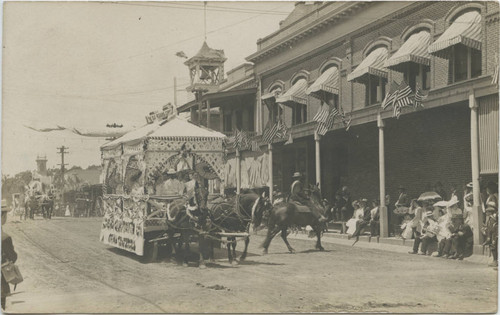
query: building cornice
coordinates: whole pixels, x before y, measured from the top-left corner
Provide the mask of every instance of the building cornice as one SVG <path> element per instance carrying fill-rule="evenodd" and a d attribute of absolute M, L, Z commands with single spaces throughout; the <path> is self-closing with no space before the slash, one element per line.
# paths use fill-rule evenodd
<path fill-rule="evenodd" d="M 349 33 L 339 37 L 337 37 L 326 43 L 316 47 L 311 47 L 309 51 L 288 60 L 280 64 L 276 64 L 256 74 L 260 76 L 268 76 L 280 71 L 280 70 L 301 62 L 307 59 L 323 53 L 327 51 L 349 42 L 351 38 L 362 36 L 373 31 L 374 28 L 378 28 L 392 22 L 392 20 L 411 14 L 416 11 L 427 5 L 425 2 L 419 2 L 411 4 L 412 5 L 399 10 L 381 19 L 366 25 Z"/>
<path fill-rule="evenodd" d="M 308 37 L 316 33 L 327 26 L 335 23 L 353 14 L 353 12 L 370 4 L 369 2 L 355 2 L 351 3 L 348 3 L 336 10 L 335 10 L 314 22 L 300 29 L 281 40 L 265 48 L 260 50 L 246 58 L 247 61 L 255 62 L 278 53 L 280 50 Z M 283 28 L 259 41 L 258 44 L 267 39 L 267 40 L 279 33 L 284 31 L 287 28 Z"/>

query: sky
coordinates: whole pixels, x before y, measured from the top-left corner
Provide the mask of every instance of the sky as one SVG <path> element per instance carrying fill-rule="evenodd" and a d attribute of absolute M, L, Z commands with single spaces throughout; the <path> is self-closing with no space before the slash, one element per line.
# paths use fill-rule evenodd
<path fill-rule="evenodd" d="M 189 81 L 187 68 L 175 53 L 182 50 L 188 57 L 196 54 L 204 40 L 204 2 L 4 2 L 3 13 L 2 98 L 2 174 L 15 174 L 21 171 L 35 169 L 37 156 L 47 156 L 47 167 L 59 167 L 60 159 L 57 148 L 64 145 L 69 153 L 65 157 L 66 164 L 84 167 L 100 163 L 100 146 L 107 140 L 79 136 L 69 131 L 60 131 L 43 133 L 30 130 L 24 126 L 40 128 L 58 125 L 95 130 L 106 130 L 106 124 L 114 123 L 123 124 L 125 128 L 144 125 L 146 114 L 174 100 L 174 77 L 177 78 L 177 97 L 179 106 L 189 100 L 185 89 Z M 206 11 L 206 34 L 210 48 L 223 49 L 227 58 L 225 65 L 227 71 L 245 62 L 244 58 L 256 51 L 256 40 L 279 29 L 279 24 L 295 6 L 293 2 L 209 2 Z"/>

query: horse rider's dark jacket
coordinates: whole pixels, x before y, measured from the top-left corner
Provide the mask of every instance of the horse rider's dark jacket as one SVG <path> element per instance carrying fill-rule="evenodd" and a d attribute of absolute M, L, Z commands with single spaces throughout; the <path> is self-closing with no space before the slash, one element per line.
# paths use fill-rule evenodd
<path fill-rule="evenodd" d="M 2 265 L 8 261 L 12 262 L 16 262 L 17 258 L 17 254 L 14 250 L 13 242 L 10 236 L 6 233 L 2 231 L 2 246 L 1 250 L 2 256 L 1 261 Z M 2 272 L 1 281 L 1 297 L 4 298 L 10 294 L 10 287 L 4 277 Z"/>
<path fill-rule="evenodd" d="M 298 202 L 304 205 L 307 203 L 309 198 L 306 196 L 303 190 L 303 185 L 301 181 L 297 180 L 292 183 L 291 188 L 291 192 L 290 199 L 294 201 Z"/>
<path fill-rule="evenodd" d="M 318 219 L 322 217 L 322 216 L 318 209 L 317 208 L 310 200 L 305 194 L 303 190 L 303 185 L 301 181 L 297 180 L 292 183 L 291 190 L 290 200 L 298 203 L 304 206 L 308 207 L 312 214 Z"/>

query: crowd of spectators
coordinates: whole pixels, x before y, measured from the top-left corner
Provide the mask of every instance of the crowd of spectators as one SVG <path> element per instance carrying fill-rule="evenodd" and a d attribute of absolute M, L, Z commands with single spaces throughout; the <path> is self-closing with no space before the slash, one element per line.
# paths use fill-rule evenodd
<path fill-rule="evenodd" d="M 432 192 L 424 193 L 417 199 L 410 199 L 404 186 L 399 186 L 399 196 L 393 205 L 388 195 L 385 201 L 388 208 L 388 215 L 390 236 L 399 237 L 406 239 L 414 239 L 413 249 L 408 253 L 461 260 L 471 255 L 473 250 L 473 226 L 474 218 L 472 208 L 473 204 L 472 183 L 466 184 L 462 199 L 456 187 L 452 187 L 448 195 L 442 185 L 439 181 L 434 187 Z M 369 231 L 370 237 L 380 237 L 380 225 L 379 200 L 374 200 L 370 202 L 364 198 L 352 200 L 348 188 L 345 186 L 336 193 L 332 209 L 333 221 L 342 223 L 341 233 L 347 233 L 349 238 L 356 237 Z M 489 265 L 497 268 L 498 262 L 497 244 L 498 240 L 498 185 L 491 182 L 486 187 L 486 201 L 481 200 L 482 209 L 484 213 L 481 232 L 484 236 L 485 242 L 481 245 L 489 247 L 494 261 Z"/>

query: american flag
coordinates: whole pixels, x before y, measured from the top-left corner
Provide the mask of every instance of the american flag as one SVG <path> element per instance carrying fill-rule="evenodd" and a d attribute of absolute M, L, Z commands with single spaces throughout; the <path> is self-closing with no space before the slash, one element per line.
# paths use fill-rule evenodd
<path fill-rule="evenodd" d="M 278 126 L 276 136 L 281 139 L 285 138 L 286 137 L 288 133 L 288 129 L 285 123 L 280 119 L 278 122 Z"/>
<path fill-rule="evenodd" d="M 277 127 L 278 127 L 277 123 L 275 123 L 271 126 L 268 126 L 263 132 L 263 136 L 262 138 L 263 142 L 268 144 L 272 143 L 273 140 L 276 135 L 277 131 Z"/>
<path fill-rule="evenodd" d="M 346 128 L 346 132 L 347 131 L 349 130 L 351 125 L 352 117 L 349 117 L 349 120 L 347 120 L 345 113 L 342 107 L 343 106 L 339 106 L 340 110 L 340 114 L 342 118 L 342 122 L 343 122 Z"/>
<path fill-rule="evenodd" d="M 326 134 L 328 130 L 333 129 L 334 123 L 334 117 L 341 114 L 339 112 L 334 106 L 329 112 L 327 118 L 325 122 L 319 122 L 316 129 L 317 134 L 322 136 Z"/>
<path fill-rule="evenodd" d="M 399 87 L 396 99 L 395 99 L 393 107 L 393 117 L 397 117 L 398 120 L 399 118 L 402 108 L 406 106 L 410 106 L 412 103 L 410 97 L 413 93 L 413 92 L 407 83 L 403 80 Z"/>
<path fill-rule="evenodd" d="M 424 95 L 422 90 L 418 84 L 417 83 L 415 95 L 414 104 L 415 109 L 419 107 L 424 107 L 422 103 L 422 102 L 426 100 L 428 95 Z"/>
<path fill-rule="evenodd" d="M 329 113 L 329 106 L 326 104 L 322 104 L 317 113 L 313 118 L 313 121 L 322 122 L 320 123 L 325 123 L 328 117 Z"/>
<path fill-rule="evenodd" d="M 233 143 L 234 148 L 236 149 L 240 149 L 243 141 L 241 132 L 237 129 L 235 131 L 235 139 Z"/>
<path fill-rule="evenodd" d="M 394 102 L 398 95 L 399 85 L 394 81 L 393 81 L 390 88 L 389 92 L 386 95 L 381 105 L 381 106 L 384 110 L 389 106 L 394 105 Z"/>

